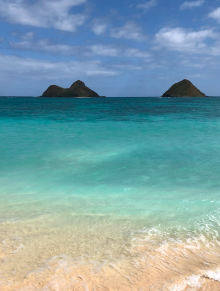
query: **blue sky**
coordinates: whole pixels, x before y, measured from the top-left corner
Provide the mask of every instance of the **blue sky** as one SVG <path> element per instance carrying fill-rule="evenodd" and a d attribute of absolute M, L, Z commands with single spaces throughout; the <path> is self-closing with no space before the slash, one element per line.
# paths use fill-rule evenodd
<path fill-rule="evenodd" d="M 79 79 L 83 81 L 100 95 L 113 96 L 160 96 L 174 83 L 186 78 L 190 80 L 202 91 L 207 95 L 220 96 L 220 0 L 198 0 L 194 1 L 170 0 L 151 0 L 147 1 L 115 0 L 109 1 L 89 0 L 0 0 L 0 95 L 31 96 L 41 95 L 49 85 L 56 84 L 67 88 L 75 81 Z"/>

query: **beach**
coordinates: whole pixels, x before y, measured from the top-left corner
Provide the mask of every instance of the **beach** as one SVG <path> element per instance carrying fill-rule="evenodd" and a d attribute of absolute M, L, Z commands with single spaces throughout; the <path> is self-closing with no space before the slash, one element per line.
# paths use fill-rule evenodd
<path fill-rule="evenodd" d="M 62 99 L 58 98 L 0 98 L 0 247 L 0 291 L 30 291 L 35 290 L 50 291 L 88 290 L 168 291 L 220 290 L 220 239 L 219 234 L 220 212 L 220 186 L 219 175 L 220 141 L 220 115 L 216 109 L 219 104 L 220 98 L 184 98 L 147 98 Z"/>

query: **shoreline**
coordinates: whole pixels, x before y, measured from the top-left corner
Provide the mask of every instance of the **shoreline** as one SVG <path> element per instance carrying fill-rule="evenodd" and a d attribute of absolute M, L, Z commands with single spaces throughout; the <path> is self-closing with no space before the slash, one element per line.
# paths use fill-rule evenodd
<path fill-rule="evenodd" d="M 34 290 L 67 291 L 74 289 L 74 291 L 102 290 L 139 291 L 156 291 L 161 290 L 168 291 L 209 290 L 205 288 L 218 291 L 220 287 L 220 247 L 217 240 L 204 235 L 196 236 L 192 234 L 183 237 L 181 232 L 173 237 L 162 237 L 160 233 L 153 228 L 146 233 L 133 234 L 126 240 L 123 234 L 118 242 L 113 238 L 120 234 L 113 229 L 113 225 L 109 224 L 109 233 L 99 228 L 89 231 L 79 234 L 73 229 L 64 228 L 60 233 L 49 224 L 47 229 L 41 224 L 49 218 L 43 215 L 34 226 L 33 219 L 20 222 L 11 221 L 6 223 L 4 228 L 0 228 L 1 234 L 10 228 L 10 233 L 5 233 L 5 238 L 0 245 L 0 291 L 30 291 Z M 97 245 L 101 237 L 104 241 Z M 123 221 L 118 229 L 122 229 Z M 91 224 L 97 224 L 94 220 Z M 76 254 L 72 256 L 74 249 Z M 81 224 L 79 229 L 83 229 Z M 102 244 L 103 249 L 99 249 Z"/>
<path fill-rule="evenodd" d="M 82 262 L 79 258 L 74 260 L 64 255 L 56 256 L 40 264 L 38 268 L 31 270 L 23 276 L 18 276 L 13 272 L 4 277 L 1 273 L 0 285 L 1 291 L 12 291 L 16 290 L 29 291 L 35 290 L 66 291 L 72 290 L 77 291 L 104 290 L 137 291 L 141 290 L 146 291 L 170 290 L 181 291 L 207 290 L 218 291 L 220 287 L 220 259 L 214 261 L 212 256 L 208 259 L 212 260 L 212 268 L 208 263 L 202 268 L 198 268 L 202 261 L 196 263 L 194 256 L 190 265 L 188 260 L 183 258 L 183 253 L 187 250 L 182 250 L 175 248 L 175 254 L 173 249 L 163 254 L 158 252 L 154 257 L 155 250 L 147 251 L 141 250 L 137 258 L 130 261 L 108 263 L 104 261 L 96 262 Z M 177 270 L 178 262 L 183 266 Z M 160 259 L 156 264 L 155 260 L 159 258 Z M 165 264 L 170 268 L 164 268 Z M 190 250 L 186 253 L 190 254 Z"/>

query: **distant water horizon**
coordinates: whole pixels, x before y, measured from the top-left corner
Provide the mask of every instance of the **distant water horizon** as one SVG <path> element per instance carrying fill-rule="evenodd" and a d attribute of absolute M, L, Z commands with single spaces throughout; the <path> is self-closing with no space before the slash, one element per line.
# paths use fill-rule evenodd
<path fill-rule="evenodd" d="M 201 98 L 114 97 L 100 98 L 34 98 L 13 96 L 0 99 L 0 281 L 0 291 L 25 290 L 47 290 L 58 291 L 77 290 L 92 290 L 150 291 L 219 290 L 220 278 L 220 140 L 220 101 L 217 97 Z"/>
<path fill-rule="evenodd" d="M 220 94 L 219 96 L 215 96 L 197 97 L 162 97 L 162 95 L 160 96 L 107 96 L 104 98 L 187 98 L 185 99 L 194 98 L 220 98 Z M 94 99 L 96 98 L 88 97 L 50 97 L 32 96 L 0 96 L 0 98 L 38 98 L 49 99 L 54 98 L 65 99 L 76 98 L 74 99 L 85 98 Z"/>

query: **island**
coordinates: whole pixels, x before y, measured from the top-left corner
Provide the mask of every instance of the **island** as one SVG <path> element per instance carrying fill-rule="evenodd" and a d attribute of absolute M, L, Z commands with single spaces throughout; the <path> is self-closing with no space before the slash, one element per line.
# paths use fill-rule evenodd
<path fill-rule="evenodd" d="M 175 84 L 170 88 L 170 89 L 163 94 L 162 97 L 208 97 L 203 93 L 190 82 L 189 80 L 185 79 Z"/>
<path fill-rule="evenodd" d="M 48 87 L 49 88 L 45 91 L 41 97 L 73 97 L 77 98 L 81 97 L 100 98 L 106 97 L 104 96 L 100 96 L 95 92 L 86 86 L 85 83 L 79 80 L 78 80 L 71 85 L 71 87 L 66 89 L 56 85 L 52 85 Z"/>

